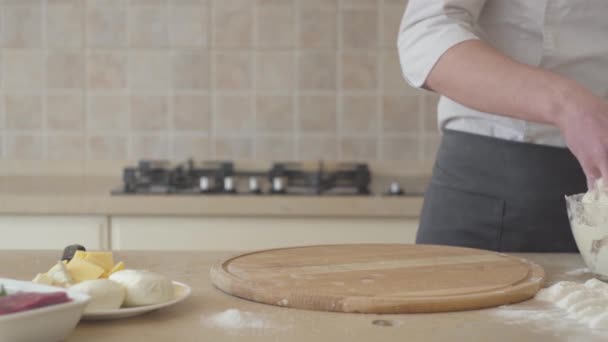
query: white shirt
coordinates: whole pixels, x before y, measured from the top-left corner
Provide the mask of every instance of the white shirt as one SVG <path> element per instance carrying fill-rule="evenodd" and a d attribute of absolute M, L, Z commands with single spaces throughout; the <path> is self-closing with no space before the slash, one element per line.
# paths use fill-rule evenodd
<path fill-rule="evenodd" d="M 546 69 L 573 79 L 586 86 L 599 96 L 606 97 L 608 93 L 608 0 L 410 0 L 401 24 L 398 42 L 400 60 L 404 75 L 409 84 L 415 87 L 422 86 L 434 65 L 444 52 L 454 45 L 467 40 L 480 39 L 520 62 Z M 438 108 L 439 124 L 441 129 L 446 128 L 511 140 L 563 147 L 565 143 L 561 133 L 555 127 L 477 111 L 455 102 L 445 97 L 441 97 Z"/>

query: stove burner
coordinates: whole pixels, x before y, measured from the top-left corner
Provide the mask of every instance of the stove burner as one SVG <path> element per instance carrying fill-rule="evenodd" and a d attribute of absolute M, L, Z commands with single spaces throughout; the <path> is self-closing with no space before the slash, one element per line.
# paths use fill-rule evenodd
<path fill-rule="evenodd" d="M 112 194 L 235 194 L 239 193 L 285 195 L 368 195 L 371 178 L 371 174 L 366 164 L 346 163 L 327 167 L 323 162 L 319 162 L 315 167 L 301 163 L 275 163 L 268 171 L 240 170 L 235 169 L 234 163 L 226 161 L 209 161 L 198 164 L 191 160 L 173 166 L 169 161 L 141 160 L 136 167 L 125 168 L 123 172 L 123 186 Z M 239 188 L 239 184 L 245 184 L 243 188 Z M 266 187 L 261 183 L 267 181 Z"/>

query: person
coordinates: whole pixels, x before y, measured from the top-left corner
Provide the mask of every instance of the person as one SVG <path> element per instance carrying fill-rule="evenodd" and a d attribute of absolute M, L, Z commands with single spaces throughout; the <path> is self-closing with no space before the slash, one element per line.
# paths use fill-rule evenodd
<path fill-rule="evenodd" d="M 563 195 L 585 192 L 590 184 L 608 175 L 608 102 L 604 99 L 608 94 L 608 0 L 559 0 L 541 1 L 517 0 L 410 0 L 404 14 L 398 37 L 398 50 L 404 77 L 410 85 L 439 93 L 438 122 L 443 133 L 421 215 L 416 243 L 454 245 L 510 252 L 576 252 L 577 248 L 571 232 Z"/>

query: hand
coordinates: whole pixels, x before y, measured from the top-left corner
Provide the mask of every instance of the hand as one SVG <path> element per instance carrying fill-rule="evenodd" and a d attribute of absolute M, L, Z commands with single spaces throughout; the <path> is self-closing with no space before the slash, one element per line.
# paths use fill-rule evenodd
<path fill-rule="evenodd" d="M 581 165 L 586 175 L 589 189 L 595 187 L 596 181 L 603 178 L 608 180 L 608 103 L 600 98 L 583 89 L 578 89 L 569 95 L 569 105 L 565 106 L 563 113 L 558 120 L 557 125 L 561 130 L 568 146 Z"/>

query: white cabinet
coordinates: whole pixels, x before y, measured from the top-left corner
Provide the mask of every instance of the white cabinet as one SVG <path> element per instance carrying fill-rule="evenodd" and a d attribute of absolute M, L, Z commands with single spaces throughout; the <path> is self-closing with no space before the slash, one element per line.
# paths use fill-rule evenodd
<path fill-rule="evenodd" d="M 0 249 L 48 249 L 61 250 L 67 245 L 76 243 L 84 245 L 87 249 L 107 249 L 109 237 L 108 219 L 104 216 L 16 216 L 0 216 Z"/>
<path fill-rule="evenodd" d="M 381 218 L 365 219 L 343 218 L 228 218 L 218 217 L 214 218 L 182 217 L 111 217 L 111 248 L 115 250 L 248 250 L 314 244 L 373 243 L 413 243 L 418 224 L 416 219 L 385 219 Z"/>

